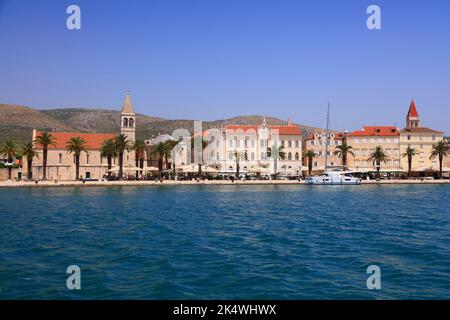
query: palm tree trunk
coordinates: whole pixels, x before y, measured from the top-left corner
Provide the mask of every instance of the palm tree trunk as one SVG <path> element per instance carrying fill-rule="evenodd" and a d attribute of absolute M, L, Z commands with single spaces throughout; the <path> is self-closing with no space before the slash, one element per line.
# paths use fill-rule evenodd
<path fill-rule="evenodd" d="M 48 153 L 47 146 L 44 146 L 43 149 L 43 180 L 46 180 L 47 176 L 47 157 Z"/>
<path fill-rule="evenodd" d="M 202 165 L 200 162 L 198 165 L 198 177 L 200 180 L 202 173 Z"/>
<path fill-rule="evenodd" d="M 344 151 L 342 155 L 343 161 L 343 167 L 346 167 L 347 161 L 347 155 Z"/>
<path fill-rule="evenodd" d="M 240 169 L 239 161 L 236 161 L 236 177 L 237 181 L 239 179 Z"/>
<path fill-rule="evenodd" d="M 439 179 L 442 179 L 442 175 L 443 167 L 442 169 L 443 165 L 442 167 L 443 159 L 443 155 L 439 155 Z"/>
<path fill-rule="evenodd" d="M 309 158 L 308 161 L 308 175 L 311 176 L 312 172 L 312 158 Z"/>
<path fill-rule="evenodd" d="M 124 155 L 122 151 L 120 152 L 119 153 L 119 180 L 122 180 L 123 178 L 123 157 Z"/>
<path fill-rule="evenodd" d="M 107 174 L 109 178 L 111 175 L 111 171 L 110 171 L 112 168 L 112 156 L 108 156 L 107 158 L 108 166 L 108 174 Z"/>
<path fill-rule="evenodd" d="M 135 166 L 138 167 L 139 165 L 139 159 L 140 161 L 139 155 L 137 152 L 135 155 Z M 139 171 L 136 171 L 136 179 L 138 179 L 139 173 Z"/>
<path fill-rule="evenodd" d="M 80 156 L 78 155 L 76 155 L 76 180 L 79 180 L 79 174 L 80 160 Z"/>
<path fill-rule="evenodd" d="M 159 180 L 161 180 L 162 174 L 163 164 L 163 160 L 161 157 L 158 161 L 158 166 L 159 176 Z"/>
<path fill-rule="evenodd" d="M 13 164 L 12 164 L 13 160 L 11 156 L 8 156 L 8 161 L 11 165 L 9 166 L 8 167 L 8 180 L 11 180 L 12 176 L 12 172 Z"/>
<path fill-rule="evenodd" d="M 412 157 L 410 156 L 408 156 L 408 175 L 411 179 L 412 173 Z"/>
<path fill-rule="evenodd" d="M 30 180 L 32 179 L 32 164 L 33 162 L 32 157 L 31 159 L 27 159 L 27 179 Z"/>
<path fill-rule="evenodd" d="M 380 173 L 380 167 L 381 163 L 377 161 L 377 178 L 380 179 L 381 178 Z"/>

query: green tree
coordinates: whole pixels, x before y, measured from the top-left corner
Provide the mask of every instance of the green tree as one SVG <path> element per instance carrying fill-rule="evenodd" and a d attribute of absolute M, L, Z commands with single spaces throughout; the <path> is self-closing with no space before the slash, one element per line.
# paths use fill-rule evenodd
<path fill-rule="evenodd" d="M 442 140 L 432 146 L 432 151 L 430 155 L 430 159 L 434 159 L 438 156 L 439 166 L 439 178 L 442 178 L 442 171 L 443 173 L 442 165 L 444 157 L 448 156 L 449 152 L 448 147 L 444 140 Z"/>
<path fill-rule="evenodd" d="M 342 158 L 342 163 L 345 168 L 347 166 L 347 162 L 348 154 L 354 156 L 354 154 L 352 150 L 352 146 L 348 145 L 345 141 L 340 145 L 336 146 L 334 153 L 335 156 L 338 156 Z"/>
<path fill-rule="evenodd" d="M 274 165 L 274 176 L 276 177 L 278 174 L 278 160 L 285 160 L 286 158 L 286 153 L 284 150 L 284 146 L 277 146 L 275 143 L 272 147 L 268 147 L 267 150 L 267 155 L 268 157 L 273 159 Z"/>
<path fill-rule="evenodd" d="M 412 160 L 414 156 L 418 155 L 418 151 L 416 149 L 412 148 L 408 145 L 407 149 L 405 151 L 402 155 L 402 157 L 407 157 L 408 165 L 408 176 L 411 177 L 412 175 Z"/>
<path fill-rule="evenodd" d="M 236 162 L 236 179 L 239 179 L 240 171 L 240 161 L 247 161 L 248 159 L 248 155 L 247 150 L 240 151 L 238 150 L 234 150 L 233 153 L 234 158 Z"/>
<path fill-rule="evenodd" d="M 144 141 L 140 139 L 136 139 L 136 140 L 133 145 L 133 149 L 135 152 L 135 166 L 139 168 L 143 169 L 143 167 L 146 151 L 147 153 L 147 146 Z M 136 172 L 136 177 L 138 177 L 140 172 L 136 171 Z"/>
<path fill-rule="evenodd" d="M 380 179 L 380 172 L 381 162 L 382 162 L 386 163 L 389 158 L 382 148 L 382 146 L 377 146 L 373 152 L 369 155 L 368 160 L 369 161 L 374 161 L 372 162 L 376 165 L 377 173 L 377 178 Z"/>
<path fill-rule="evenodd" d="M 86 147 L 86 142 L 83 138 L 79 137 L 72 137 L 68 142 L 67 140 L 66 149 L 68 153 L 70 153 L 74 154 L 75 158 L 76 172 L 76 180 L 80 180 L 79 179 L 80 157 L 82 152 L 87 152 Z"/>
<path fill-rule="evenodd" d="M 132 147 L 132 143 L 131 142 L 125 134 L 120 134 L 115 138 L 114 142 L 118 156 L 119 168 L 119 179 L 122 180 L 123 178 L 123 165 L 124 155 L 125 151 L 131 151 Z"/>
<path fill-rule="evenodd" d="M 159 180 L 161 180 L 162 175 L 163 165 L 164 159 L 167 152 L 167 146 L 165 142 L 159 142 L 159 143 L 152 147 L 150 152 L 152 157 L 156 159 L 158 162 Z"/>
<path fill-rule="evenodd" d="M 312 172 L 313 163 L 313 159 L 317 156 L 315 152 L 313 150 L 309 150 L 305 153 L 304 157 L 308 160 L 308 175 L 311 176 Z"/>
<path fill-rule="evenodd" d="M 112 176 L 111 175 L 112 163 L 112 159 L 117 156 L 117 151 L 115 143 L 116 142 L 112 139 L 105 139 L 102 143 L 101 150 L 100 148 L 101 157 L 106 157 L 108 166 L 108 177 Z"/>
<path fill-rule="evenodd" d="M 43 149 L 43 180 L 47 180 L 47 167 L 48 151 L 48 147 L 51 145 L 55 146 L 56 144 L 56 138 L 49 133 L 48 132 L 44 132 L 42 133 L 36 137 L 34 142 L 37 144 L 41 145 Z"/>
<path fill-rule="evenodd" d="M 33 142 L 28 142 L 22 146 L 22 153 L 23 157 L 26 157 L 27 163 L 27 179 L 31 180 L 32 178 L 32 166 L 34 157 L 39 157 L 39 155 L 34 146 Z"/>
<path fill-rule="evenodd" d="M 11 180 L 12 176 L 13 162 L 16 158 L 20 150 L 18 143 L 11 138 L 9 138 L 4 144 L 0 146 L 0 153 L 6 156 L 9 164 L 8 169 L 8 180 Z"/>

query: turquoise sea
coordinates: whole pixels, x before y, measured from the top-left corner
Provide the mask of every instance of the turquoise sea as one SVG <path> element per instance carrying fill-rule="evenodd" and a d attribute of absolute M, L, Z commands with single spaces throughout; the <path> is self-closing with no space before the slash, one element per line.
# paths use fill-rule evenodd
<path fill-rule="evenodd" d="M 0 299 L 311 299 L 450 299 L 450 185 L 344 186 L 299 186 L 197 186 L 44 188 L 0 189 Z M 81 290 L 68 290 L 66 286 L 66 267 L 77 264 L 81 269 Z M 366 268 L 373 263 L 381 268 L 381 290 L 368 290 Z"/>

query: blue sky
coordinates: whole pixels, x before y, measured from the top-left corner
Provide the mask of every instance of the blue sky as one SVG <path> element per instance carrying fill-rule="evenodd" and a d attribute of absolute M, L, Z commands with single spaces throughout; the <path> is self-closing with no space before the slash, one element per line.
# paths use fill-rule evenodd
<path fill-rule="evenodd" d="M 26 105 L 39 108 L 84 107 L 120 108 L 125 92 L 129 88 L 137 112 L 167 118 L 181 118 L 211 120 L 239 115 L 262 114 L 284 118 L 290 116 L 296 122 L 324 127 L 327 99 L 332 103 L 331 125 L 335 129 L 357 130 L 363 125 L 402 125 L 412 96 L 415 100 L 424 125 L 450 133 L 450 2 L 446 0 L 422 1 L 365 1 L 353 0 L 337 1 L 193 0 L 129 1 L 0 0 L 0 102 Z M 69 32 L 66 27 L 66 7 L 71 4 L 80 5 L 82 13 L 82 30 Z M 366 28 L 366 8 L 371 4 L 380 5 L 382 12 L 382 30 L 371 31 Z"/>

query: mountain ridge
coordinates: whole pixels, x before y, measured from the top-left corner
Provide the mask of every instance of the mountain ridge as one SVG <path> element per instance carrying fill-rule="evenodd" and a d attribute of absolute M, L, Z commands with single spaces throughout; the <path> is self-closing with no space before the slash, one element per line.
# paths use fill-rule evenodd
<path fill-rule="evenodd" d="M 37 109 L 26 106 L 0 103 L 0 141 L 4 141 L 10 137 L 20 142 L 26 142 L 31 140 L 32 130 L 80 132 L 105 133 L 114 133 L 120 131 L 120 111 L 111 109 L 89 108 L 71 108 Z M 137 125 L 136 129 L 137 137 L 141 139 L 148 139 L 156 136 L 160 134 L 171 134 L 175 129 L 183 128 L 191 132 L 193 131 L 193 120 L 189 119 L 166 119 L 149 115 L 137 114 L 136 119 Z M 245 115 L 228 118 L 208 121 L 203 121 L 203 129 L 208 129 L 222 126 L 230 124 L 247 125 L 253 125 L 262 123 L 263 116 L 259 115 Z M 275 117 L 266 117 L 266 120 L 269 125 L 284 125 L 288 122 Z M 304 135 L 321 129 L 315 127 L 299 124 L 295 124 L 300 126 Z"/>

